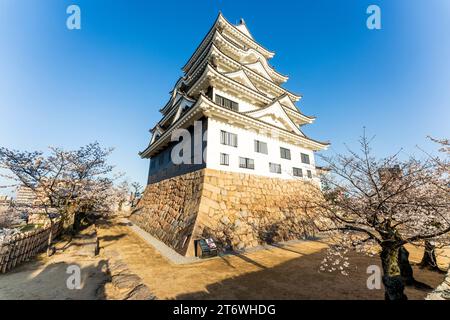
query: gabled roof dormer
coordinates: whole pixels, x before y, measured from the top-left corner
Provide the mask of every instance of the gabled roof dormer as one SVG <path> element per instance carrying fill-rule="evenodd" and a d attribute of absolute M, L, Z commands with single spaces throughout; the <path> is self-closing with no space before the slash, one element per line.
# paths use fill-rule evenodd
<path fill-rule="evenodd" d="M 150 145 L 153 144 L 163 133 L 164 132 L 161 127 L 157 124 L 154 128 L 149 131 L 153 134 L 152 135 L 149 146 Z"/>
<path fill-rule="evenodd" d="M 259 59 L 255 62 L 250 64 L 246 64 L 245 66 L 254 71 L 260 75 L 271 81 L 274 81 L 261 62 L 261 60 Z"/>
<path fill-rule="evenodd" d="M 276 99 L 282 106 L 288 115 L 292 120 L 295 124 L 300 125 L 310 124 L 314 122 L 315 118 L 316 117 L 307 116 L 301 113 L 300 111 L 289 96 L 290 95 L 284 94 Z"/>
<path fill-rule="evenodd" d="M 301 136 L 305 136 L 298 127 L 287 114 L 283 107 L 279 101 L 275 101 L 268 106 L 264 108 L 247 112 L 245 114 L 259 120 L 275 126 L 290 132 L 292 132 Z"/>
<path fill-rule="evenodd" d="M 159 128 L 160 131 L 168 128 L 180 118 L 185 110 L 191 107 L 195 102 L 195 100 L 190 98 L 183 94 L 180 94 L 179 98 L 176 101 L 167 112 L 163 118 L 159 121 L 157 125 L 153 130 Z"/>
<path fill-rule="evenodd" d="M 248 77 L 246 73 L 241 69 L 233 72 L 227 73 L 225 74 L 227 77 L 232 79 L 256 91 L 260 91 L 259 90 L 252 82 Z"/>
<path fill-rule="evenodd" d="M 291 109 L 295 111 L 298 111 L 298 109 L 295 105 L 294 103 L 287 94 L 284 94 L 280 97 L 276 99 L 282 104 L 282 105 Z"/>

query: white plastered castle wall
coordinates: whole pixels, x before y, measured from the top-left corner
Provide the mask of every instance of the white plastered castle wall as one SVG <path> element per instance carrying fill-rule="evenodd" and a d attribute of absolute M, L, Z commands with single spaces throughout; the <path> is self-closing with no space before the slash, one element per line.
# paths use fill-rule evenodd
<path fill-rule="evenodd" d="M 207 146 L 206 159 L 206 167 L 211 169 L 258 175 L 275 178 L 288 179 L 299 179 L 299 177 L 294 177 L 292 172 L 293 167 L 302 169 L 303 173 L 303 179 L 307 179 L 307 170 L 311 170 L 314 180 L 317 180 L 314 155 L 313 151 L 291 144 L 278 140 L 276 136 L 272 136 L 264 135 L 250 129 L 246 129 L 214 118 L 208 118 Z M 238 135 L 238 143 L 237 147 L 228 146 L 220 143 L 220 131 L 223 130 Z M 254 151 L 254 140 L 258 140 L 267 143 L 268 151 L 268 155 L 260 153 Z M 239 167 L 239 157 L 254 159 L 255 170 Z M 269 162 L 281 165 L 281 174 L 274 173 L 270 172 L 269 166 Z M 280 147 L 286 148 L 291 151 L 291 160 L 281 158 Z M 220 165 L 220 153 L 224 153 L 229 155 L 229 166 Z M 304 164 L 301 160 L 301 153 L 308 154 L 310 159 L 310 164 Z"/>

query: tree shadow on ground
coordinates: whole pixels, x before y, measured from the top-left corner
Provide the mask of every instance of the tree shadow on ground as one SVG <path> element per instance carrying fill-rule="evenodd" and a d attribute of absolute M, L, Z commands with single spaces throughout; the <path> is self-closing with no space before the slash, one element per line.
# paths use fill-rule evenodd
<path fill-rule="evenodd" d="M 273 244 L 269 245 L 279 249 L 287 251 L 301 255 L 304 255 L 305 253 L 300 251 L 294 250 L 288 247 L 291 247 L 287 244 L 275 243 L 271 243 Z"/>
<path fill-rule="evenodd" d="M 105 298 L 105 291 L 104 286 L 109 281 L 109 277 L 106 272 L 107 268 L 107 260 L 101 260 L 73 262 L 56 262 L 45 265 L 44 261 L 36 260 L 23 265 L 0 277 L 0 286 L 2 289 L 0 293 L 0 299 L 37 300 L 96 300 Z M 72 289 L 68 285 L 68 280 L 70 276 L 75 275 L 68 268 L 75 265 L 80 268 L 80 289 Z"/>
<path fill-rule="evenodd" d="M 247 262 L 252 264 L 257 267 L 261 269 L 266 269 L 267 267 L 250 258 L 247 256 L 246 255 L 235 252 L 235 253 L 230 254 L 234 256 L 235 256 Z"/>
<path fill-rule="evenodd" d="M 377 258 L 369 257 L 355 253 L 349 255 L 351 265 L 350 276 L 345 276 L 339 273 L 319 272 L 319 267 L 324 255 L 324 250 L 316 253 L 304 255 L 297 257 L 273 267 L 265 267 L 259 262 L 260 270 L 223 280 L 206 286 L 206 290 L 178 295 L 176 299 L 196 300 L 201 299 L 221 299 L 225 300 L 234 299 L 273 299 L 277 300 L 286 299 L 297 299 L 301 300 L 320 299 L 384 299 L 384 289 L 382 285 L 380 290 L 371 290 L 366 286 L 369 275 L 366 268 L 371 265 L 380 265 Z M 426 296 L 426 292 L 417 290 L 409 287 L 406 291 L 409 299 L 422 299 Z M 429 274 L 427 280 L 432 286 L 440 281 L 440 277 L 431 278 Z M 246 257 L 245 261 L 255 265 L 255 261 Z M 415 273 L 420 274 L 420 270 L 414 269 Z"/>
<path fill-rule="evenodd" d="M 112 236 L 108 236 L 110 235 L 98 237 L 98 240 L 102 242 L 111 242 L 116 241 L 128 235 L 124 233 L 116 235 Z"/>

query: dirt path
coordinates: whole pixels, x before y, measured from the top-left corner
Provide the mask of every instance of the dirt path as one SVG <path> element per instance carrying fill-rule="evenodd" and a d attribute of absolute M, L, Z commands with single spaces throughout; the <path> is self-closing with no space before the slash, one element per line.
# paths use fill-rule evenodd
<path fill-rule="evenodd" d="M 0 274 L 0 299 L 39 300 L 65 300 L 69 299 L 82 300 L 93 300 L 101 297 L 103 285 L 107 280 L 105 269 L 106 261 L 99 257 L 90 257 L 78 256 L 78 248 L 69 248 L 63 251 L 61 249 L 66 243 L 62 242 L 58 244 L 59 249 L 55 255 L 49 258 L 45 253 L 38 256 L 32 261 L 25 263 L 11 271 L 5 274 Z M 77 290 L 72 290 L 67 287 L 67 279 L 71 275 L 67 273 L 67 268 L 72 265 L 76 265 L 80 267 L 81 273 L 81 289 Z"/>
<path fill-rule="evenodd" d="M 308 241 L 291 244 L 281 248 L 272 248 L 244 254 L 214 258 L 187 265 L 177 265 L 168 261 L 151 246 L 134 233 L 126 224 L 117 222 L 100 224 L 97 230 L 100 247 L 100 255 L 95 257 L 79 256 L 80 252 L 85 251 L 85 246 L 72 246 L 63 250 L 64 242 L 58 244 L 59 249 L 55 255 L 49 258 L 42 254 L 32 261 L 24 264 L 6 274 L 0 275 L 0 299 L 100 299 L 108 290 L 110 284 L 104 285 L 107 280 L 106 267 L 111 261 L 119 259 L 125 262 L 130 271 L 138 275 L 159 299 L 383 299 L 383 290 L 368 290 L 366 284 L 367 277 L 366 270 L 369 265 L 378 264 L 378 259 L 357 255 L 351 255 L 352 272 L 348 277 L 339 274 L 319 273 L 318 267 L 324 255 L 325 244 L 318 242 Z M 67 267 L 75 264 L 81 267 L 81 290 L 70 290 L 67 286 Z M 414 268 L 416 279 L 434 287 L 443 281 L 443 275 Z M 410 299 L 424 299 L 426 292 L 409 288 L 405 291 Z M 412 261 L 417 261 L 421 256 L 419 251 L 410 248 Z"/>
<path fill-rule="evenodd" d="M 383 290 L 369 290 L 366 285 L 367 277 L 366 270 L 369 265 L 378 264 L 378 259 L 352 254 L 350 260 L 353 269 L 349 277 L 338 274 L 318 273 L 318 267 L 324 255 L 323 251 L 326 247 L 323 243 L 310 241 L 292 244 L 282 248 L 274 248 L 238 255 L 215 258 L 188 265 L 176 265 L 171 263 L 122 223 L 99 225 L 98 232 L 101 249 L 107 257 L 109 252 L 118 253 L 132 271 L 141 277 L 159 299 L 384 299 Z M 434 287 L 442 281 L 443 276 L 435 273 L 414 268 L 416 279 Z M 428 293 L 407 287 L 406 292 L 410 299 L 423 299 Z M 420 252 L 411 252 L 413 260 L 420 256 Z"/>

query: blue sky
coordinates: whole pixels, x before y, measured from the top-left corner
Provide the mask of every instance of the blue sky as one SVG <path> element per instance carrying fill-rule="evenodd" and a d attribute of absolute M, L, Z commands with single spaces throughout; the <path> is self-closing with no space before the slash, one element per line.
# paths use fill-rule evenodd
<path fill-rule="evenodd" d="M 450 0 L 388 0 L 296 1 L 279 0 L 275 2 L 222 0 L 170 1 L 134 1 L 52 0 L 40 1 L 0 0 L 0 145 L 17 149 L 44 150 L 50 144 L 72 149 L 96 140 L 104 145 L 117 148 L 111 158 L 118 171 L 126 172 L 130 180 L 145 183 L 148 163 L 137 155 L 149 143 L 149 130 L 159 118 L 159 110 L 167 101 L 169 92 L 180 75 L 182 67 L 209 29 L 220 9 L 228 20 L 237 23 L 242 16 L 256 40 L 277 54 L 270 63 L 282 73 L 291 76 L 285 87 L 304 96 L 298 105 L 304 114 L 317 116 L 316 123 L 303 128 L 306 134 L 320 140 L 330 140 L 334 151 L 343 150 L 343 142 L 354 147 L 364 125 L 369 133 L 378 136 L 373 148 L 380 157 L 404 148 L 406 153 L 414 153 L 416 144 L 430 148 L 425 136 L 450 137 Z M 366 25 L 366 8 L 371 4 L 379 4 L 382 14 L 382 30 L 367 30 Z M 66 9 L 72 3 L 81 7 L 82 29 L 70 31 L 66 27 Z"/>

